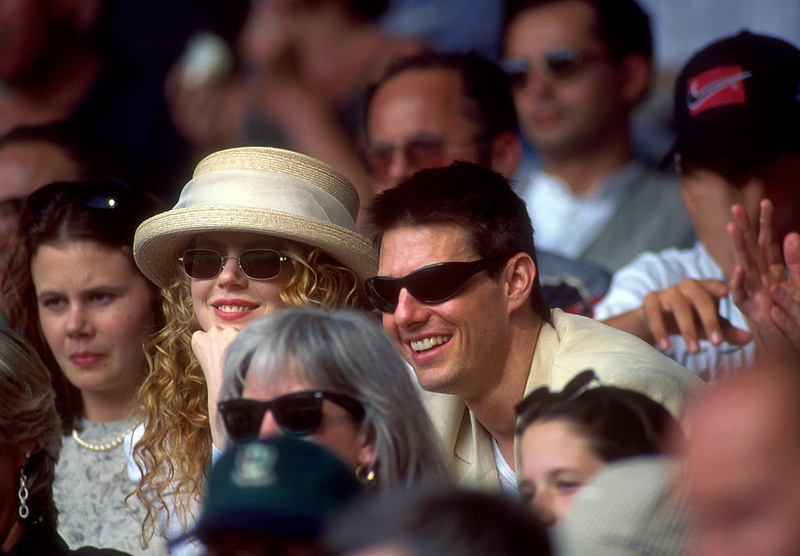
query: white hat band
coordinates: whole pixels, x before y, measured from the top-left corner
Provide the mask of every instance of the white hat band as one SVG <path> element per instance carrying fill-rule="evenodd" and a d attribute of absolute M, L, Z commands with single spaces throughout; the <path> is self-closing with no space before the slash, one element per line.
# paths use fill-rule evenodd
<path fill-rule="evenodd" d="M 337 198 L 312 183 L 285 173 L 266 170 L 229 169 L 231 170 L 219 170 L 198 176 L 189 181 L 182 191 L 179 200 L 174 209 L 198 206 L 238 206 L 279 211 L 332 223 L 356 232 L 355 224 L 350 214 Z"/>

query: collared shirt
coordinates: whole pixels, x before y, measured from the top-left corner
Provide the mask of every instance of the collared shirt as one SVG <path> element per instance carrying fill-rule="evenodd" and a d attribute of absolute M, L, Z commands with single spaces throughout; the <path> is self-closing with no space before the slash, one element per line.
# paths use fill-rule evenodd
<path fill-rule="evenodd" d="M 613 272 L 629 263 L 643 251 L 658 251 L 673 247 L 685 249 L 693 246 L 697 239 L 679 194 L 676 175 L 653 171 L 639 163 L 633 163 L 609 178 L 587 195 L 573 196 L 566 185 L 545 174 L 540 170 L 526 170 L 519 174 L 516 189 L 521 198 L 525 200 L 534 227 L 537 248 L 593 263 Z M 539 180 L 543 180 L 544 188 L 539 188 Z"/>
<path fill-rule="evenodd" d="M 500 488 L 504 495 L 515 500 L 519 500 L 519 493 L 516 473 L 505 459 L 500 450 L 499 445 L 494 437 L 491 438 L 494 457 L 499 479 Z"/>
<path fill-rule="evenodd" d="M 522 195 L 526 203 L 536 234 L 536 246 L 569 258 L 578 258 L 603 228 L 627 195 L 632 184 L 642 176 L 644 169 L 642 164 L 634 162 L 605 179 L 585 194 L 577 195 L 572 192 L 566 182 L 557 177 L 540 170 L 532 173 L 530 183 Z"/>
<path fill-rule="evenodd" d="M 543 385 L 558 389 L 563 388 L 577 373 L 592 368 L 602 384 L 630 388 L 644 393 L 663 404 L 676 415 L 689 391 L 703 386 L 700 379 L 638 338 L 585 317 L 565 313 L 560 310 L 552 310 L 553 324 L 543 323 L 538 337 L 523 396 Z M 422 400 L 442 441 L 446 455 L 451 458 L 457 481 L 463 486 L 494 489 L 499 488 L 500 480 L 490 434 L 459 396 L 422 391 Z"/>

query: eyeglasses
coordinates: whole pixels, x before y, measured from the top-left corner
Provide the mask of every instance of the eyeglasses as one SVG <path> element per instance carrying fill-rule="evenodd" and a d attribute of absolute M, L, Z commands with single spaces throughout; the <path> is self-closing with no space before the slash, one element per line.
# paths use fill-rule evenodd
<path fill-rule="evenodd" d="M 322 401 L 327 399 L 342 407 L 350 413 L 356 421 L 361 421 L 366 413 L 363 406 L 358 400 L 346 395 L 319 390 L 297 392 L 278 397 L 270 401 L 262 401 L 250 399 L 237 399 L 220 402 L 218 407 L 230 438 L 238 443 L 258 438 L 262 422 L 267 411 L 271 411 L 276 422 L 285 434 L 295 436 L 303 436 L 312 433 L 320 426 L 322 418 Z"/>
<path fill-rule="evenodd" d="M 281 262 L 288 260 L 277 251 L 269 249 L 253 249 L 244 251 L 237 257 L 224 256 L 213 249 L 189 249 L 178 260 L 182 263 L 185 274 L 191 278 L 202 280 L 213 279 L 221 273 L 228 259 L 237 259 L 239 268 L 246 277 L 253 280 L 266 280 L 279 276 L 281 268 Z"/>
<path fill-rule="evenodd" d="M 535 390 L 528 395 L 516 405 L 516 411 L 517 415 L 522 415 L 527 412 L 546 399 L 553 397 L 566 401 L 575 399 L 588 389 L 592 381 L 598 380 L 593 370 L 589 369 L 581 372 L 574 376 L 564 387 L 560 392 L 551 392 L 547 386 L 543 386 Z"/>
<path fill-rule="evenodd" d="M 518 60 L 510 60 L 502 62 L 502 67 L 508 76 L 511 88 L 516 90 L 524 88 L 532 71 L 535 69 L 541 72 L 553 81 L 567 81 L 578 75 L 590 61 L 606 58 L 603 54 L 583 52 L 572 48 L 563 47 L 552 50 L 544 55 L 540 61 Z"/>
<path fill-rule="evenodd" d="M 28 196 L 27 201 L 28 208 L 31 213 L 37 215 L 43 213 L 60 194 L 66 200 L 79 200 L 84 205 L 91 208 L 105 210 L 111 210 L 119 208 L 132 194 L 130 187 L 122 182 L 110 179 L 100 179 L 84 183 L 68 182 L 57 182 L 41 187 Z"/>
<path fill-rule="evenodd" d="M 397 278 L 378 276 L 367 279 L 365 283 L 368 296 L 376 308 L 382 312 L 393 313 L 397 307 L 401 290 L 405 288 L 414 298 L 425 303 L 432 304 L 443 302 L 455 296 L 472 276 L 496 263 L 509 259 L 512 255 L 503 255 L 470 262 L 447 262 L 430 265 L 419 269 L 403 277 Z"/>
<path fill-rule="evenodd" d="M 447 163 L 446 150 L 478 143 L 485 140 L 485 136 L 479 135 L 462 141 L 446 141 L 436 138 L 413 138 L 400 144 L 381 142 L 369 145 L 363 151 L 363 155 L 372 176 L 378 181 L 384 181 L 388 179 L 389 170 L 396 150 L 401 149 L 408 165 L 415 170 L 442 166 Z"/>

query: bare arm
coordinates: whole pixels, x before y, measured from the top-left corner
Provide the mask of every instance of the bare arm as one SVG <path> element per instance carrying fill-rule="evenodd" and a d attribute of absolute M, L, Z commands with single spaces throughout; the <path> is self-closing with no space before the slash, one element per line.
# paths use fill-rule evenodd
<path fill-rule="evenodd" d="M 752 338 L 748 332 L 735 327 L 718 314 L 718 301 L 727 295 L 728 287 L 723 281 L 712 279 L 685 279 L 681 283 L 661 290 L 648 293 L 644 298 L 642 306 L 626 313 L 607 319 L 604 323 L 637 336 L 663 350 L 670 348 L 669 335 L 680 334 L 684 339 L 690 353 L 696 353 L 700 350 L 699 339 L 708 339 L 713 345 L 718 345 L 724 341 L 738 345 L 745 344 Z"/>

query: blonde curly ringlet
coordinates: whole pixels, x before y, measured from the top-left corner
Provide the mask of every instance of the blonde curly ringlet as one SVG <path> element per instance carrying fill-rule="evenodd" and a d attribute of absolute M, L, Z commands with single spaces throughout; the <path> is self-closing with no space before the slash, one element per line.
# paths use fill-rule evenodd
<path fill-rule="evenodd" d="M 191 349 L 192 334 L 200 328 L 192 304 L 190 284 L 177 259 L 204 233 L 249 232 L 279 240 L 276 247 L 293 267 L 293 275 L 280 289 L 280 298 L 287 307 L 315 305 L 325 308 L 369 307 L 362 282 L 377 270 L 377 253 L 371 243 L 356 231 L 355 222 L 360 204 L 355 188 L 345 177 L 326 164 L 311 157 L 282 149 L 259 147 L 243 147 L 214 152 L 200 162 L 175 207 L 144 221 L 136 230 L 133 249 L 135 262 L 145 275 L 163 290 L 166 324 L 145 346 L 150 373 L 139 391 L 138 402 L 146 424 L 143 435 L 134 448 L 134 459 L 142 474 L 135 493 L 145 508 L 142 537 L 145 546 L 165 520 L 177 520 L 186 530 L 199 503 L 207 465 L 211 458 L 211 436 L 207 413 L 208 397 L 204 375 Z"/>
<path fill-rule="evenodd" d="M 200 504 L 207 464 L 211 459 L 211 437 L 208 419 L 208 398 L 204 374 L 192 351 L 191 342 L 192 333 L 200 328 L 194 313 L 189 280 L 180 273 L 178 278 L 162 290 L 166 326 L 146 343 L 145 351 L 150 371 L 141 387 L 138 396 L 140 409 L 148 424 L 134 450 L 134 460 L 143 475 L 134 492 L 145 508 L 142 542 L 146 546 L 155 534 L 161 513 L 169 519 L 177 518 L 185 529 L 192 511 Z M 280 289 L 280 298 L 287 307 L 309 306 L 366 308 L 368 303 L 355 273 L 339 264 L 320 250 L 283 240 L 277 247 L 292 265 L 293 275 Z"/>
<path fill-rule="evenodd" d="M 185 187 L 175 208 L 148 219 L 138 227 L 134 241 L 134 257 L 138 266 L 150 280 L 162 287 L 171 282 L 179 271 L 174 262 L 185 250 L 189 240 L 201 233 L 227 231 L 258 233 L 302 243 L 320 249 L 353 271 L 362 280 L 374 275 L 377 269 L 377 253 L 370 241 L 357 232 L 355 224 L 359 208 L 359 200 L 355 188 L 347 178 L 323 162 L 302 154 L 282 149 L 263 147 L 241 147 L 216 152 L 203 159 L 196 168 L 191 182 Z M 295 196 L 285 198 L 287 188 L 278 193 L 271 188 L 286 183 Z M 193 200 L 193 193 L 200 197 L 215 191 L 214 202 Z M 242 187 L 245 182 L 259 189 L 258 195 Z M 220 183 L 209 183 L 218 178 Z"/>

